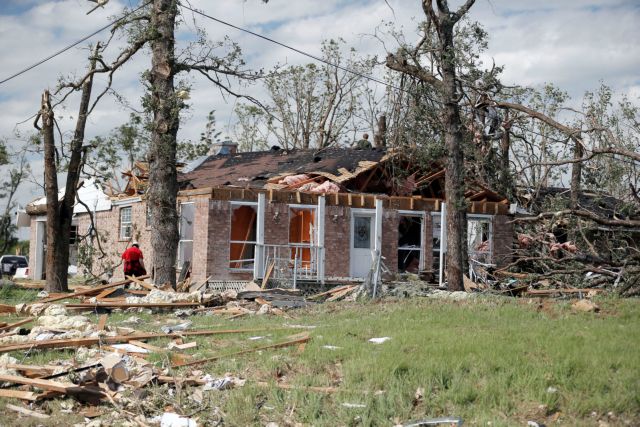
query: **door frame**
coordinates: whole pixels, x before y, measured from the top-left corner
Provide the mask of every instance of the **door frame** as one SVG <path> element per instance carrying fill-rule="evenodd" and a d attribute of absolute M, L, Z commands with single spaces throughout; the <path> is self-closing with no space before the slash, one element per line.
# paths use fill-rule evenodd
<path fill-rule="evenodd" d="M 349 277 L 356 277 L 354 274 L 352 260 L 353 262 L 354 238 L 354 218 L 357 216 L 365 216 L 371 218 L 370 227 L 371 225 L 370 234 L 370 251 L 372 254 L 375 249 L 376 233 L 375 219 L 376 215 L 376 209 L 352 208 L 350 215 L 350 222 L 349 233 L 350 237 L 349 254 Z"/>

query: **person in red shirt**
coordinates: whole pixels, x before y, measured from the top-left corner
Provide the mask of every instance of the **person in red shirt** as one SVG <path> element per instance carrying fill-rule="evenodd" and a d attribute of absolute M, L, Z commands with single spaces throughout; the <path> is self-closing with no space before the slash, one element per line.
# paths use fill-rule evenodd
<path fill-rule="evenodd" d="M 144 264 L 143 255 L 139 247 L 139 243 L 134 241 L 131 247 L 125 250 L 121 257 L 124 261 L 124 272 L 125 276 L 141 276 L 146 275 L 146 270 Z"/>

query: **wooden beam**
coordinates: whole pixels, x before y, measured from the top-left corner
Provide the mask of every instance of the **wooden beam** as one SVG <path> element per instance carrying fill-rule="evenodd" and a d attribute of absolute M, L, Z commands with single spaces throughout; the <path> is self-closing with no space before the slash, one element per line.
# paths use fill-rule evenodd
<path fill-rule="evenodd" d="M 168 334 L 160 333 L 142 333 L 127 335 L 82 338 L 68 339 L 55 339 L 36 341 L 30 341 L 17 344 L 13 344 L 0 347 L 0 353 L 2 353 L 19 350 L 30 349 L 59 348 L 87 346 L 96 345 L 100 343 L 108 344 L 123 343 L 129 342 L 132 340 L 142 340 L 156 338 L 173 338 L 181 336 L 197 336 L 222 335 L 240 333 L 246 333 L 265 332 L 280 329 L 291 329 L 289 328 L 252 328 L 247 329 L 217 330 L 204 330 L 182 331 Z"/>
<path fill-rule="evenodd" d="M 0 327 L 0 332 L 2 332 L 7 331 L 19 326 L 32 322 L 36 318 L 34 317 L 29 317 L 29 318 L 10 324 L 5 325 L 7 326 Z"/>
<path fill-rule="evenodd" d="M 45 414 L 41 413 L 19 406 L 11 404 L 6 404 L 5 408 L 15 411 L 24 415 L 25 415 L 40 419 L 49 419 L 50 415 Z"/>
<path fill-rule="evenodd" d="M 103 331 L 105 328 L 108 317 L 108 315 L 107 314 L 103 314 L 99 319 L 97 329 L 99 331 Z"/>
<path fill-rule="evenodd" d="M 32 401 L 36 401 L 38 398 L 38 394 L 33 392 L 20 390 L 4 389 L 0 389 L 0 397 L 9 398 L 14 398 L 22 400 Z"/>
<path fill-rule="evenodd" d="M 45 390 L 58 391 L 58 392 L 67 393 L 74 389 L 78 389 L 79 387 L 72 383 L 66 383 L 48 380 L 41 379 L 29 378 L 13 375 L 0 374 L 0 381 L 21 384 L 27 385 Z"/>
<path fill-rule="evenodd" d="M 114 288 L 120 286 L 130 283 L 132 281 L 129 279 L 117 282 L 101 286 L 87 290 L 72 293 L 62 296 L 50 298 L 46 298 L 41 300 L 36 301 L 32 304 L 48 303 L 62 300 L 70 298 L 75 298 L 79 296 L 82 296 L 96 292 L 100 292 L 106 289 Z M 151 276 L 145 275 L 138 278 L 139 279 L 145 279 Z"/>
<path fill-rule="evenodd" d="M 139 278 L 132 276 L 126 276 L 126 279 L 131 281 L 150 291 L 157 289 L 153 284 L 150 284 L 145 282 Z"/>

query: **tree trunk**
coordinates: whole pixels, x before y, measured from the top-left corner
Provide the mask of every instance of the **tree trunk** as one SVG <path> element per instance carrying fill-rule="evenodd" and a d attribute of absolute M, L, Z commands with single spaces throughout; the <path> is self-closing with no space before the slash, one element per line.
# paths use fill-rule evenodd
<path fill-rule="evenodd" d="M 60 216 L 58 193 L 56 158 L 56 151 L 54 135 L 54 115 L 49 98 L 49 92 L 45 91 L 42 97 L 40 115 L 43 124 L 41 132 L 43 137 L 44 153 L 44 165 L 45 191 L 47 210 L 46 233 L 46 251 L 45 270 L 46 280 L 45 291 L 50 292 L 68 292 L 67 281 L 67 272 L 65 267 L 64 274 L 59 274 L 62 268 L 63 256 L 66 250 L 66 257 L 68 262 L 68 236 L 66 248 L 63 241 L 59 232 Z"/>
<path fill-rule="evenodd" d="M 500 176 L 500 188 L 503 193 L 503 195 L 510 199 L 514 196 L 515 191 L 510 170 L 510 131 L 511 123 L 509 120 L 509 112 L 507 109 L 503 123 L 504 132 L 502 136 L 500 145 L 501 153 Z"/>
<path fill-rule="evenodd" d="M 572 173 L 570 187 L 570 205 L 571 209 L 578 209 L 579 196 L 581 180 L 581 176 L 582 162 L 579 161 L 572 164 Z M 574 159 L 580 159 L 584 156 L 583 150 L 583 146 L 576 138 L 571 138 L 574 143 Z"/>
<path fill-rule="evenodd" d="M 97 44 L 90 62 L 90 72 L 82 87 L 81 100 L 72 143 L 69 163 L 67 167 L 67 177 L 64 196 L 62 201 L 58 201 L 57 166 L 55 156 L 55 142 L 53 134 L 53 112 L 50 107 L 48 90 L 44 94 L 41 114 L 44 122 L 43 130 L 45 153 L 45 186 L 47 202 L 47 226 L 46 288 L 47 292 L 63 292 L 68 290 L 67 278 L 69 262 L 69 250 L 71 226 L 80 175 L 83 163 L 83 148 L 84 136 L 93 82 L 92 72 L 95 68 L 99 45 Z"/>
<path fill-rule="evenodd" d="M 175 0 L 154 0 L 151 23 L 153 30 L 157 33 L 151 44 L 152 52 L 152 67 L 150 75 L 151 89 L 151 101 L 153 113 L 153 125 L 151 142 L 149 150 L 150 171 L 147 198 L 151 213 L 151 227 L 154 231 L 151 236 L 151 242 L 153 253 L 154 283 L 159 284 L 170 283 L 175 289 L 176 283 L 176 270 L 175 266 L 178 238 L 177 194 L 178 190 L 176 166 L 176 141 L 179 124 L 179 114 L 180 104 L 175 95 L 174 84 L 175 65 L 174 50 L 175 41 L 174 33 L 177 5 Z"/>
<path fill-rule="evenodd" d="M 465 245 L 466 207 L 464 196 L 464 168 L 462 148 L 463 139 L 462 126 L 458 103 L 458 96 L 456 84 L 455 57 L 453 39 L 453 30 L 454 22 L 442 13 L 440 21 L 442 29 L 440 50 L 443 81 L 443 98 L 445 102 L 443 117 L 443 123 L 445 131 L 445 146 L 447 153 L 447 159 L 445 177 L 445 198 L 447 205 L 446 219 L 447 235 L 447 261 L 446 270 L 448 290 L 454 291 L 464 290 L 463 279 L 466 249 Z"/>

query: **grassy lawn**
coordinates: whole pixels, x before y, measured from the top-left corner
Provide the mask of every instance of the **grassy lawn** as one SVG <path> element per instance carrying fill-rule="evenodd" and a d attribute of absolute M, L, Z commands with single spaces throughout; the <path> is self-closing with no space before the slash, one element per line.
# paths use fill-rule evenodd
<path fill-rule="evenodd" d="M 470 301 L 449 302 L 420 299 L 366 303 L 331 303 L 289 313 L 294 319 L 271 316 L 253 316 L 229 320 L 213 316 L 192 316 L 193 328 L 264 328 L 263 332 L 196 338 L 198 348 L 185 351 L 197 358 L 224 354 L 285 340 L 300 330 L 280 329 L 285 324 L 315 326 L 310 332 L 312 339 L 300 354 L 295 347 L 263 351 L 200 366 L 174 370 L 173 375 L 190 375 L 195 368 L 216 377 L 228 373 L 248 379 L 246 385 L 232 390 L 203 392 L 203 400 L 193 398 L 194 387 L 179 388 L 171 398 L 166 385 L 147 388 L 147 395 L 129 399 L 123 406 L 134 412 L 144 411 L 147 416 L 161 414 L 167 406 L 198 418 L 203 425 L 222 419 L 230 426 L 264 425 L 273 421 L 280 425 L 351 426 L 386 426 L 430 417 L 453 416 L 464 418 L 465 424 L 498 426 L 525 425 L 528 420 L 554 425 L 598 425 L 598 420 L 606 420 L 609 425 L 640 425 L 640 307 L 637 300 L 600 299 L 601 313 L 575 313 L 565 302 L 549 302 L 542 305 L 536 300 L 482 298 Z M 159 326 L 175 318 L 170 315 L 113 313 L 107 325 L 121 325 L 124 319 L 134 315 L 145 321 L 135 329 L 158 331 Z M 23 363 L 41 363 L 70 355 L 69 351 L 50 350 L 38 356 L 25 358 Z M 261 386 L 257 382 L 277 381 L 302 387 L 293 391 Z M 304 386 L 333 386 L 340 391 L 330 394 L 304 390 Z M 168 366 L 168 354 L 153 354 L 149 360 Z M 378 345 L 368 342 L 371 337 L 392 337 L 389 341 Z M 1 410 L 0 421 L 16 414 Z M 48 403 L 55 413 L 59 401 Z M 162 345 L 166 340 L 154 340 L 151 344 Z M 17 353 L 13 357 L 23 359 L 25 354 Z M 419 388 L 423 397 L 415 398 Z M 52 420 L 51 425 L 64 425 Z"/>

